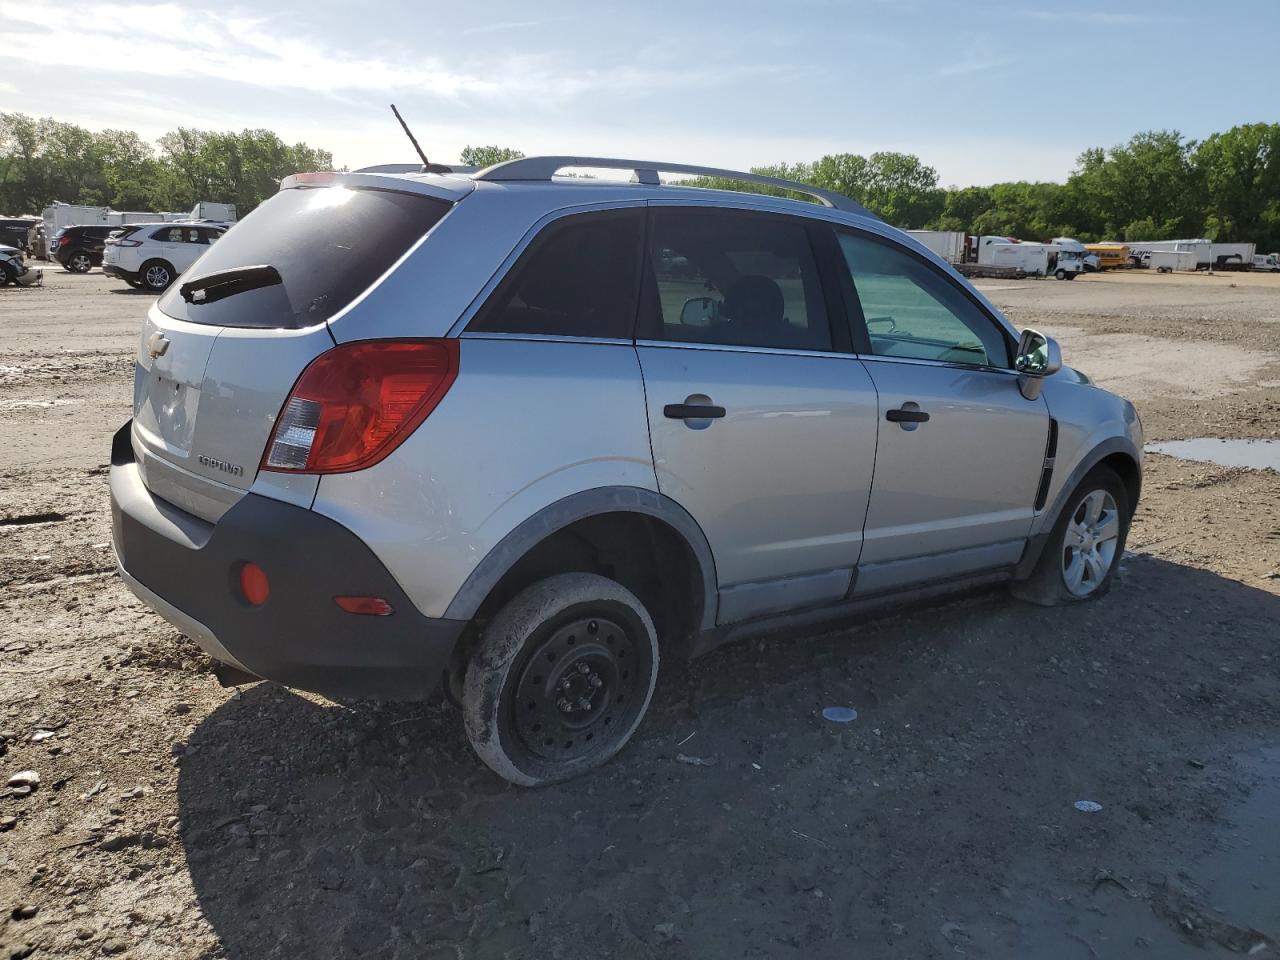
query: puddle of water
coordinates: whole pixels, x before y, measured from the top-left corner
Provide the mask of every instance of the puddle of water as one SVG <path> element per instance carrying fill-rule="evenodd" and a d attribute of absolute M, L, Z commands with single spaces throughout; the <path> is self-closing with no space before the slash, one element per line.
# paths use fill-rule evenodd
<path fill-rule="evenodd" d="M 1198 438 L 1194 439 L 1148 443 L 1145 450 L 1191 460 L 1212 463 L 1223 466 L 1236 466 L 1257 469 L 1268 469 L 1280 471 L 1280 441 L 1272 440 Z"/>

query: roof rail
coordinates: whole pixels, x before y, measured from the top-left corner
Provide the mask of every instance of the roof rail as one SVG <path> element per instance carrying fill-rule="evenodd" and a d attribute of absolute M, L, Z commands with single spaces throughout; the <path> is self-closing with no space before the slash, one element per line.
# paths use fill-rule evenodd
<path fill-rule="evenodd" d="M 676 163 L 641 161 L 610 158 L 566 156 L 536 156 L 505 161 L 486 168 L 473 175 L 476 180 L 503 182 L 510 181 L 550 181 L 559 170 L 568 167 L 582 167 L 625 170 L 632 170 L 634 182 L 650 185 L 660 185 L 659 171 L 725 179 L 774 187 L 808 195 L 830 208 L 867 216 L 873 216 L 862 204 L 841 194 L 805 183 L 760 174 Z"/>

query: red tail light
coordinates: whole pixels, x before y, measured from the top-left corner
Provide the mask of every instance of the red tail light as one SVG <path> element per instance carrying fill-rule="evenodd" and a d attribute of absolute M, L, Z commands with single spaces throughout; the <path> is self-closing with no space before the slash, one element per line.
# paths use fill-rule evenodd
<path fill-rule="evenodd" d="M 458 374 L 458 344 L 456 339 L 365 341 L 337 346 L 312 361 L 294 386 L 276 422 L 261 468 L 281 472 L 330 473 L 361 470 L 383 459 L 421 424 L 445 395 Z"/>

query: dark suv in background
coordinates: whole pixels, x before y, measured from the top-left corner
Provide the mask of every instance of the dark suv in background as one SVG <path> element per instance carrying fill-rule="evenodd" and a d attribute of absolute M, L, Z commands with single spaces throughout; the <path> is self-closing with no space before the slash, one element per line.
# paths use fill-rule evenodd
<path fill-rule="evenodd" d="M 87 273 L 93 266 L 101 266 L 106 238 L 113 231 L 121 228 L 117 225 L 96 225 L 92 226 L 72 226 L 60 230 L 50 242 L 49 258 L 59 263 L 67 270 L 74 273 Z"/>

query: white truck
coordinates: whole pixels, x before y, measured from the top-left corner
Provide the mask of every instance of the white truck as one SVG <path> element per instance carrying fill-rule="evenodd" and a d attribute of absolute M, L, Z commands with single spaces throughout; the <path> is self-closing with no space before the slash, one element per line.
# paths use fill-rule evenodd
<path fill-rule="evenodd" d="M 916 240 L 949 263 L 956 264 L 964 262 L 966 258 L 968 235 L 962 231 L 909 230 L 908 233 Z"/>
<path fill-rule="evenodd" d="M 1060 249 L 1055 275 L 1060 279 L 1068 279 L 1081 272 L 1096 272 L 1100 270 L 1100 260 L 1098 256 L 1090 252 L 1082 242 L 1070 237 L 1056 237 L 1050 242 Z M 1066 276 L 1057 276 L 1060 271 L 1069 274 Z"/>
<path fill-rule="evenodd" d="M 1050 243 L 1023 242 L 1006 237 L 984 236 L 978 239 L 978 264 L 1011 268 L 1029 276 L 1055 276 L 1061 280 L 1073 279 L 1085 269 L 1083 255 L 1075 251 L 1064 251 L 1061 245 Z"/>
<path fill-rule="evenodd" d="M 1266 255 L 1255 254 L 1252 259 L 1253 264 L 1252 269 L 1256 272 L 1280 272 L 1280 254 L 1274 253 Z"/>

